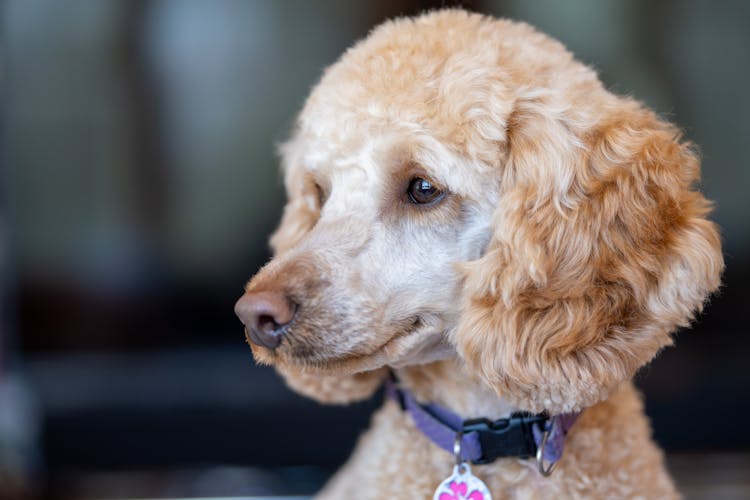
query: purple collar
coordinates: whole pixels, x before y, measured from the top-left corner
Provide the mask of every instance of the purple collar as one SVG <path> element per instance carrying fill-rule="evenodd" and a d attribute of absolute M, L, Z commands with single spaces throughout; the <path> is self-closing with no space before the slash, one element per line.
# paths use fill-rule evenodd
<path fill-rule="evenodd" d="M 460 459 L 477 464 L 487 464 L 501 457 L 537 458 L 540 470 L 545 476 L 550 473 L 554 465 L 562 456 L 566 435 L 581 413 L 579 412 L 558 415 L 550 417 L 545 414 L 513 413 L 510 417 L 492 421 L 485 418 L 466 420 L 444 407 L 432 403 L 425 405 L 418 403 L 410 391 L 399 387 L 396 381 L 389 379 L 385 387 L 387 396 L 400 404 L 402 408 L 410 414 L 417 428 L 435 444 L 447 451 L 454 452 L 454 446 L 460 442 Z"/>

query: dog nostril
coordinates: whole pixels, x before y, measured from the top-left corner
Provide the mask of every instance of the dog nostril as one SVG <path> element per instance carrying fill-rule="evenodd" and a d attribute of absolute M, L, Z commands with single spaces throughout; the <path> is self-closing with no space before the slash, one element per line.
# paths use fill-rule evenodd
<path fill-rule="evenodd" d="M 266 315 L 261 315 L 258 319 L 258 328 L 264 332 L 273 333 L 281 327 L 272 316 Z"/>
<path fill-rule="evenodd" d="M 272 349 L 276 348 L 280 343 L 286 326 L 293 320 L 295 309 L 284 293 L 271 291 L 264 291 L 260 292 L 247 292 L 238 300 L 235 306 L 235 312 L 245 326 L 248 338 L 252 343 Z"/>

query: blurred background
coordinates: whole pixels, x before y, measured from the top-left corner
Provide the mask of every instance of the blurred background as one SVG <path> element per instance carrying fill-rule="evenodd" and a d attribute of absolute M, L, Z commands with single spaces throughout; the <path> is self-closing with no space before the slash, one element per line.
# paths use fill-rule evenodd
<path fill-rule="evenodd" d="M 323 407 L 290 393 L 271 369 L 255 367 L 232 308 L 247 279 L 270 257 L 266 240 L 279 218 L 284 198 L 274 148 L 285 136 L 309 89 L 341 52 L 384 19 L 455 3 L 418 0 L 325 1 L 157 0 L 5 0 L 0 7 L 0 159 L 0 498 L 64 498 L 223 495 L 306 495 L 314 492 L 346 457 L 380 399 L 346 408 Z M 695 0 L 554 1 L 488 0 L 461 2 L 471 10 L 524 20 L 561 40 L 582 60 L 596 67 L 606 85 L 618 93 L 634 95 L 682 127 L 703 152 L 704 192 L 717 203 L 714 217 L 725 231 L 726 283 L 691 331 L 680 332 L 676 343 L 638 376 L 656 434 L 683 489 L 693 498 L 748 498 L 750 434 L 746 421 L 750 405 L 750 337 L 745 314 L 750 296 L 750 97 L 750 2 Z"/>

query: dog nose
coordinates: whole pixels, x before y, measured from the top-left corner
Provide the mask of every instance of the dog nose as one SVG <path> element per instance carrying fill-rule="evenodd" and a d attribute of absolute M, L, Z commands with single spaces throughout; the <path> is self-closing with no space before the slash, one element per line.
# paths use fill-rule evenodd
<path fill-rule="evenodd" d="M 283 293 L 272 291 L 263 291 L 259 292 L 247 292 L 235 303 L 235 312 L 245 327 L 249 338 L 254 344 L 273 349 L 279 345 L 284 332 L 284 327 L 290 323 L 294 316 L 294 307 Z"/>

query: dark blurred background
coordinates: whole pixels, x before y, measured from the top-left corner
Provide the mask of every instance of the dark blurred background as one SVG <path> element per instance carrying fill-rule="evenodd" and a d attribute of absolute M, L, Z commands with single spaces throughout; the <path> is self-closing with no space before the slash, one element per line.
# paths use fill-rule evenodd
<path fill-rule="evenodd" d="M 255 367 L 232 308 L 246 281 L 269 256 L 266 239 L 278 220 L 284 198 L 274 148 L 284 138 L 309 89 L 342 51 L 384 19 L 453 3 L 413 0 L 361 1 L 119 0 L 7 0 L 1 4 L 0 293 L 0 495 L 47 497 L 310 494 L 348 454 L 379 399 L 344 409 L 323 407 L 290 393 L 271 369 Z M 461 2 L 472 10 L 524 20 L 561 40 L 582 60 L 594 66 L 611 90 L 634 95 L 682 127 L 703 152 L 704 192 L 717 203 L 714 217 L 725 231 L 726 283 L 691 331 L 680 332 L 676 343 L 638 376 L 659 443 L 665 447 L 681 484 L 699 496 L 707 480 L 702 463 L 724 472 L 722 486 L 744 481 L 726 471 L 747 470 L 750 433 L 745 421 L 750 407 L 750 336 L 744 315 L 750 295 L 750 165 L 750 1 L 559 1 L 487 0 Z"/>

